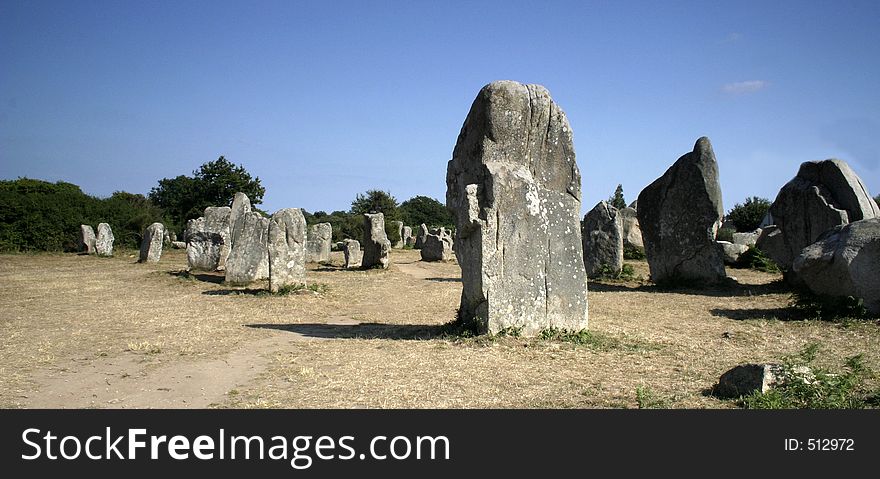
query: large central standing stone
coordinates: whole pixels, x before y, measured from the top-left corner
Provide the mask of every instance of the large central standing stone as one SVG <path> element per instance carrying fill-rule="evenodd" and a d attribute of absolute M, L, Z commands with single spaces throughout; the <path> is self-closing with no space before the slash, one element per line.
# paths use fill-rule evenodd
<path fill-rule="evenodd" d="M 329 223 L 319 223 L 309 227 L 307 233 L 307 246 L 306 261 L 316 263 L 329 261 L 330 257 L 332 236 L 332 225 Z"/>
<path fill-rule="evenodd" d="M 144 233 L 139 254 L 139 262 L 158 262 L 161 257 L 163 247 L 165 232 L 164 224 L 156 222 L 147 227 Z"/>
<path fill-rule="evenodd" d="M 698 139 L 692 152 L 682 156 L 659 178 L 645 188 L 639 195 L 637 213 L 652 280 L 656 283 L 677 282 L 719 283 L 726 278 L 723 251 L 714 241 L 723 216 L 723 209 L 717 162 L 709 138 L 703 137 Z"/>
<path fill-rule="evenodd" d="M 584 216 L 582 236 L 584 255 L 584 263 L 588 277 L 592 278 L 607 274 L 616 276 L 620 273 L 623 265 L 623 254 L 624 250 L 622 217 L 617 209 L 604 201 L 600 202 Z"/>
<path fill-rule="evenodd" d="M 581 179 L 572 142 L 572 132 L 565 114 L 552 100 L 548 91 L 540 85 L 526 85 L 511 81 L 498 81 L 485 86 L 478 94 L 463 125 L 447 169 L 446 205 L 455 213 L 455 252 L 462 271 L 463 287 L 459 312 L 460 319 L 468 323 L 473 322 L 483 331 L 497 332 L 508 327 L 521 328 L 521 333 L 530 336 L 552 327 L 569 330 L 584 330 L 588 323 L 587 286 L 580 233 Z"/>
<path fill-rule="evenodd" d="M 204 211 L 204 231 L 210 233 L 217 233 L 223 240 L 220 246 L 219 260 L 216 270 L 223 271 L 230 251 L 231 239 L 230 221 L 231 217 L 231 207 L 223 207 L 206 207 Z"/>
<path fill-rule="evenodd" d="M 389 256 L 391 247 L 391 243 L 388 239 L 385 230 L 384 213 L 376 213 L 374 214 L 364 214 L 364 240 L 362 246 L 362 267 L 366 269 L 376 267 L 387 269 L 390 261 Z"/>
<path fill-rule="evenodd" d="M 234 283 L 242 283 L 247 281 L 230 280 L 230 276 L 237 278 L 253 277 L 250 281 L 269 278 L 269 270 L 268 251 L 266 245 L 268 230 L 268 218 L 264 218 L 257 213 L 253 213 L 249 198 L 243 193 L 239 192 L 235 194 L 229 217 L 230 233 L 230 243 L 228 263 L 234 254 L 239 240 L 243 241 L 243 247 L 236 256 L 236 268 L 246 268 L 249 272 L 245 274 L 242 270 L 236 271 L 231 275 L 227 272 L 227 281 Z M 251 262 L 259 257 L 259 261 L 253 269 Z M 251 227 L 246 234 L 241 233 L 245 226 Z M 253 228 L 262 227 L 263 231 L 257 234 Z"/>
<path fill-rule="evenodd" d="M 269 276 L 270 292 L 278 292 L 282 287 L 305 283 L 306 273 L 305 265 L 306 259 L 306 221 L 300 208 L 287 208 L 278 211 L 272 215 L 269 221 L 268 234 Z"/>

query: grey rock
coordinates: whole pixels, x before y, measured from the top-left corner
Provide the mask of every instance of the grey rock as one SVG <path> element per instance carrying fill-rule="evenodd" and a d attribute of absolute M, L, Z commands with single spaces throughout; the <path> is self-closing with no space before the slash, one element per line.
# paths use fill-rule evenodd
<path fill-rule="evenodd" d="M 644 249 L 644 245 L 640 226 L 638 220 L 637 210 L 631 207 L 626 207 L 618 211 L 618 214 L 621 218 L 623 230 L 623 239 L 624 247 L 635 248 L 642 250 Z"/>
<path fill-rule="evenodd" d="M 411 241 L 412 235 L 412 228 L 408 226 L 404 226 L 402 232 L 402 236 L 401 241 L 402 239 L 403 246 L 411 246 L 414 242 L 414 240 Z"/>
<path fill-rule="evenodd" d="M 185 242 L 179 241 L 172 241 L 170 246 L 174 249 L 185 249 L 187 248 L 187 244 Z"/>
<path fill-rule="evenodd" d="M 792 267 L 799 280 L 816 294 L 831 296 L 850 296 L 862 299 L 867 310 L 872 314 L 880 315 L 880 217 L 858 221 L 833 228 L 822 235 L 816 243 L 808 246 L 794 259 Z"/>
<path fill-rule="evenodd" d="M 189 243 L 191 238 L 195 233 L 204 232 L 206 231 L 205 226 L 205 217 L 200 217 L 195 219 L 191 219 L 187 221 L 186 229 L 185 229 L 183 237 L 184 237 L 183 241 Z"/>
<path fill-rule="evenodd" d="M 721 224 L 723 210 L 717 163 L 709 138 L 703 137 L 698 139 L 692 152 L 682 156 L 659 178 L 645 188 L 638 197 L 638 218 L 652 280 L 656 283 L 687 281 L 712 284 L 726 280 L 726 274 L 722 252 L 715 242 L 715 236 Z"/>
<path fill-rule="evenodd" d="M 95 251 L 98 256 L 104 256 L 108 257 L 113 255 L 114 234 L 109 224 L 105 223 L 100 223 L 98 226 L 97 234 L 95 242 Z"/>
<path fill-rule="evenodd" d="M 732 243 L 725 241 L 717 241 L 717 243 L 722 249 L 725 264 L 732 265 L 737 264 L 742 254 L 748 251 L 749 247 L 745 245 Z"/>
<path fill-rule="evenodd" d="M 267 246 L 269 220 L 256 212 L 249 212 L 237 218 L 233 228 L 232 245 L 226 264 L 225 274 L 226 282 L 233 285 L 245 285 L 257 280 L 264 279 L 269 276 L 268 245 Z"/>
<path fill-rule="evenodd" d="M 81 225 L 80 236 L 79 235 L 78 247 L 79 251 L 88 253 L 89 254 L 95 254 L 96 252 L 95 246 L 96 240 L 96 235 L 91 225 Z"/>
<path fill-rule="evenodd" d="M 331 245 L 332 239 L 332 225 L 329 223 L 319 223 L 308 227 L 307 238 L 307 246 L 306 261 L 313 263 L 325 262 L 330 260 Z"/>
<path fill-rule="evenodd" d="M 398 231 L 398 240 L 392 244 L 392 248 L 398 249 L 403 248 L 404 244 L 404 225 L 402 221 L 391 221 L 392 230 Z"/>
<path fill-rule="evenodd" d="M 225 264 L 229 254 L 231 245 L 231 207 L 206 207 L 203 213 L 204 222 L 203 231 L 211 233 L 217 233 L 224 239 L 221 245 L 220 254 L 217 270 L 221 271 L 225 270 Z"/>
<path fill-rule="evenodd" d="M 166 230 L 163 224 L 156 222 L 147 227 L 144 233 L 139 254 L 139 262 L 159 262 L 162 252 Z"/>
<path fill-rule="evenodd" d="M 587 285 L 580 232 L 581 178 L 575 158 L 571 128 L 565 114 L 543 86 L 500 81 L 485 86 L 478 94 L 463 125 L 447 169 L 446 203 L 455 216 L 455 253 L 462 270 L 462 292 L 459 317 L 466 322 L 475 321 L 480 328 L 494 333 L 508 327 L 520 328 L 523 335 L 532 336 L 549 327 L 577 331 L 588 326 Z"/>
<path fill-rule="evenodd" d="M 360 245 L 359 241 L 351 239 L 345 239 L 343 248 L 344 258 L 344 267 L 347 269 L 352 269 L 361 267 L 363 254 Z"/>
<path fill-rule="evenodd" d="M 752 232 L 733 233 L 733 243 L 736 244 L 755 247 L 756 243 L 762 232 L 762 228 L 758 228 L 758 229 Z"/>
<path fill-rule="evenodd" d="M 306 220 L 300 208 L 285 208 L 274 213 L 269 220 L 267 245 L 269 260 L 269 286 L 271 292 L 277 292 L 282 288 L 305 283 L 306 275 Z"/>
<path fill-rule="evenodd" d="M 163 238 L 163 242 L 165 245 L 169 245 L 172 241 L 171 236 L 171 232 L 166 228 L 165 230 L 164 228 Z"/>
<path fill-rule="evenodd" d="M 185 245 L 187 256 L 188 271 L 213 271 L 217 270 L 220 260 L 221 251 L 224 245 L 224 240 L 218 233 L 214 233 L 202 231 L 193 231 L 188 228 L 188 241 Z"/>
<path fill-rule="evenodd" d="M 813 243 L 825 232 L 837 226 L 864 219 L 880 217 L 880 210 L 861 180 L 844 161 L 831 159 L 803 163 L 795 177 L 782 187 L 769 211 L 774 223 L 781 232 L 781 244 L 766 245 L 759 239 L 757 247 L 766 253 L 785 271 L 790 271 L 794 260 L 805 247 Z"/>
<path fill-rule="evenodd" d="M 453 246 L 453 241 L 452 237 L 444 232 L 444 234 L 428 234 L 420 251 L 422 261 L 446 261 L 450 260 L 454 257 Z"/>
<path fill-rule="evenodd" d="M 241 231 L 244 226 L 244 219 L 249 218 L 252 211 L 251 203 L 249 199 L 244 193 L 238 192 L 234 197 L 229 216 L 229 227 L 230 227 L 228 258 L 236 247 L 236 243 L 239 238 L 243 238 L 248 242 L 249 247 L 253 247 L 255 237 L 251 238 L 246 235 L 242 236 Z M 264 247 L 262 258 L 256 268 L 254 280 L 267 279 L 269 275 L 268 250 Z M 265 228 L 262 234 L 262 239 L 264 245 L 268 232 L 268 218 L 262 218 L 267 221 L 262 223 Z M 245 277 L 249 275 L 241 276 L 242 271 L 238 271 L 231 276 L 236 277 Z M 252 227 L 255 221 L 253 218 L 249 221 Z M 242 262 L 237 265 L 242 268 Z M 250 254 L 245 255 L 250 259 Z M 239 256 L 240 261 L 243 256 Z"/>
<path fill-rule="evenodd" d="M 384 269 L 388 268 L 390 262 L 389 253 L 390 255 L 391 244 L 387 237 L 385 230 L 384 214 L 380 213 L 373 214 L 364 214 L 364 240 L 361 245 L 363 251 L 362 262 L 362 267 L 367 268 L 380 267 Z"/>
<path fill-rule="evenodd" d="M 419 228 L 415 241 L 414 245 L 414 249 L 421 249 L 426 237 L 429 233 L 428 227 L 423 223 L 422 223 Z"/>
<path fill-rule="evenodd" d="M 623 265 L 623 223 L 622 218 L 617 209 L 604 201 L 600 201 L 596 206 L 585 215 L 583 222 L 582 238 L 583 242 L 583 259 L 587 274 L 591 278 L 600 276 L 605 271 L 615 275 L 619 274 Z"/>
<path fill-rule="evenodd" d="M 779 364 L 745 364 L 736 366 L 723 374 L 713 389 L 713 393 L 716 397 L 733 399 L 748 395 L 756 392 L 765 393 L 774 387 L 781 385 L 785 378 L 783 374 L 783 366 Z M 797 381 L 811 382 L 815 377 L 809 367 L 799 366 L 794 369 L 794 376 Z"/>

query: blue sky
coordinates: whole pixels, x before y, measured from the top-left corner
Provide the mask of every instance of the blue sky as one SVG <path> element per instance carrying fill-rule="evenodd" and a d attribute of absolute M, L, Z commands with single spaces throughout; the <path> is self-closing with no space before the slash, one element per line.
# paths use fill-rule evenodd
<path fill-rule="evenodd" d="M 848 161 L 874 195 L 880 193 L 880 1 L 685 2 L 681 1 L 480 2 L 114 1 L 0 1 L 0 6 L 0 178 L 26 177 L 74 182 L 90 194 L 105 196 L 117 190 L 146 194 L 162 178 L 186 174 L 223 154 L 260 178 L 267 191 L 262 208 L 303 207 L 310 211 L 347 210 L 355 194 L 373 188 L 388 190 L 400 201 L 422 194 L 445 200 L 445 167 L 473 98 L 483 85 L 500 78 L 545 85 L 569 116 L 583 180 L 583 212 L 610 195 L 621 182 L 628 202 L 691 147 L 699 136 L 710 136 L 718 158 L 725 209 L 753 194 L 772 198 L 803 161 L 836 157 Z"/>

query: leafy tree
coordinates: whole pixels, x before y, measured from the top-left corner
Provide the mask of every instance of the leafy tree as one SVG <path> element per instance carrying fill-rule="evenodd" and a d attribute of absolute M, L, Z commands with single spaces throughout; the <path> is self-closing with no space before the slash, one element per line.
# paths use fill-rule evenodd
<path fill-rule="evenodd" d="M 452 228 L 454 223 L 454 219 L 452 215 L 445 205 L 436 199 L 425 196 L 416 196 L 400 204 L 399 210 L 401 214 L 401 218 L 406 225 L 417 227 L 423 223 L 430 226 L 443 226 L 448 228 Z"/>
<path fill-rule="evenodd" d="M 166 178 L 159 181 L 159 185 L 150 191 L 149 197 L 152 202 L 164 209 L 171 220 L 173 229 L 180 231 L 184 229 L 187 220 L 201 216 L 207 206 L 229 206 L 236 192 L 244 192 L 249 198 L 252 205 L 261 204 L 266 189 L 261 185 L 258 177 L 253 177 L 240 165 L 235 165 L 222 156 L 216 160 L 204 164 L 197 170 L 193 171 L 193 177 L 182 175 L 172 178 Z"/>
<path fill-rule="evenodd" d="M 396 200 L 389 192 L 378 190 L 369 190 L 363 194 L 357 194 L 355 199 L 351 204 L 351 214 L 360 215 L 367 213 L 383 213 L 385 217 L 386 222 L 399 219 L 398 204 Z"/>
<path fill-rule="evenodd" d="M 770 207 L 772 203 L 768 199 L 755 196 L 746 199 L 743 204 L 737 203 L 727 214 L 726 219 L 734 224 L 738 232 L 745 232 L 752 231 L 758 228 Z"/>
<path fill-rule="evenodd" d="M 618 209 L 622 209 L 627 207 L 627 204 L 624 198 L 622 185 L 618 184 L 613 195 L 608 199 L 608 203 Z"/>

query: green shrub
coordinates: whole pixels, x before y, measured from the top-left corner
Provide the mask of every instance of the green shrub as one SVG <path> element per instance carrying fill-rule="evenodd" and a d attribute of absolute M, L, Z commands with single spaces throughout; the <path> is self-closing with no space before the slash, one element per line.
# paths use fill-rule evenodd
<path fill-rule="evenodd" d="M 780 271 L 778 267 L 774 261 L 768 257 L 760 250 L 750 245 L 749 249 L 741 255 L 738 261 L 738 266 L 753 269 L 764 272 L 771 273 L 779 273 Z"/>
<path fill-rule="evenodd" d="M 746 199 L 743 204 L 736 204 L 726 215 L 726 221 L 731 222 L 736 226 L 736 231 L 741 232 L 748 232 L 753 231 L 759 227 L 763 219 L 766 215 L 772 203 L 768 199 L 755 196 Z"/>
<path fill-rule="evenodd" d="M 867 310 L 862 299 L 850 296 L 833 296 L 819 295 L 803 288 L 795 291 L 791 297 L 790 306 L 799 311 L 808 319 L 813 319 L 829 321 L 843 321 L 853 319 L 865 319 L 869 317 Z"/>
<path fill-rule="evenodd" d="M 847 358 L 844 363 L 843 371 L 835 373 L 812 365 L 819 348 L 818 344 L 814 343 L 808 345 L 798 354 L 784 358 L 781 372 L 777 379 L 777 386 L 764 393 L 757 391 L 741 399 L 740 403 L 744 408 L 753 409 L 859 409 L 878 406 L 879 390 L 869 388 L 866 381 L 873 378 L 873 372 L 865 365 L 861 354 Z"/>
<path fill-rule="evenodd" d="M 645 260 L 646 256 L 644 249 L 633 245 L 624 245 L 624 259 L 629 260 Z"/>
<path fill-rule="evenodd" d="M 735 230 L 728 228 L 720 228 L 716 234 L 716 241 L 722 241 L 733 242 L 733 234 Z"/>
<path fill-rule="evenodd" d="M 624 263 L 620 271 L 618 271 L 606 264 L 601 264 L 599 271 L 594 275 L 592 279 L 619 281 L 629 281 L 639 279 L 635 277 L 635 271 L 632 265 Z"/>

